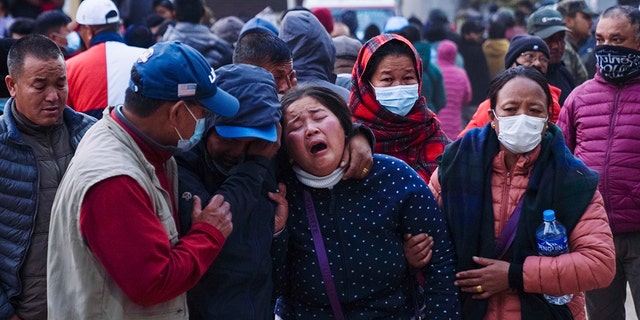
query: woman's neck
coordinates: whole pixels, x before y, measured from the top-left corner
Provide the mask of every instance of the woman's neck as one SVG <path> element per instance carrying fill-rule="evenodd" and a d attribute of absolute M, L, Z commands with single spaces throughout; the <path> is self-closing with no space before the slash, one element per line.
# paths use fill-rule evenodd
<path fill-rule="evenodd" d="M 505 165 L 508 171 L 511 171 L 514 166 L 516 163 L 518 158 L 518 154 L 516 154 L 508 150 L 504 149 L 504 157 Z"/>

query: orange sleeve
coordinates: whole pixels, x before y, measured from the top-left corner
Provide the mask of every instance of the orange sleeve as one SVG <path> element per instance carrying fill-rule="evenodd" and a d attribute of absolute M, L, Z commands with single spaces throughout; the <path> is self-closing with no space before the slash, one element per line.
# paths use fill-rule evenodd
<path fill-rule="evenodd" d="M 462 137 L 468 131 L 474 128 L 481 127 L 485 126 L 489 121 L 489 117 L 488 112 L 490 109 L 490 102 L 488 98 L 478 105 L 478 107 L 472 118 L 464 129 L 460 133 L 457 138 Z"/>

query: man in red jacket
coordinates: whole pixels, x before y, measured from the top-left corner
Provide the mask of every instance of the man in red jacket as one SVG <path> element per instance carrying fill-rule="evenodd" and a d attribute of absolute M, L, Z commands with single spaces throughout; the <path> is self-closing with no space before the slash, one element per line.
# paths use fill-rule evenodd
<path fill-rule="evenodd" d="M 603 196 L 606 210 L 614 238 L 616 257 L 616 275 L 610 287 L 586 292 L 588 317 L 592 320 L 613 320 L 625 318 L 626 286 L 630 285 L 637 316 L 640 317 L 640 248 L 640 164 L 640 133 L 638 126 L 640 119 L 640 10 L 629 6 L 615 6 L 607 9 L 601 14 L 596 30 L 596 42 L 595 53 L 597 64 L 597 72 L 594 78 L 585 82 L 570 94 L 560 114 L 558 124 L 564 134 L 567 145 L 571 151 L 587 165 L 600 173 L 599 189 Z"/>

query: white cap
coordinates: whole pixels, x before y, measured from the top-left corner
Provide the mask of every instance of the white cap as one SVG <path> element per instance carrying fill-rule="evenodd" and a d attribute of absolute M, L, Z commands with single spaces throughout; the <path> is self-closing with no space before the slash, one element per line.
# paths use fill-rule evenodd
<path fill-rule="evenodd" d="M 384 29 L 384 33 L 391 33 L 400 31 L 400 30 L 409 25 L 409 23 L 408 19 L 400 16 L 395 16 L 388 18 L 388 19 L 385 24 Z"/>
<path fill-rule="evenodd" d="M 79 5 L 76 16 L 76 21 L 82 25 L 102 25 L 116 23 L 120 22 L 120 18 L 118 9 L 114 2 L 110 0 L 85 0 Z"/>

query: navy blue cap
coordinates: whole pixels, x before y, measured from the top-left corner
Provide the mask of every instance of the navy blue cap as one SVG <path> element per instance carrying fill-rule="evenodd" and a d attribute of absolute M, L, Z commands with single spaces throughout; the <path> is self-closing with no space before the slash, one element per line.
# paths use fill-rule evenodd
<path fill-rule="evenodd" d="M 257 138 L 273 142 L 278 140 L 276 125 L 280 120 L 282 113 L 274 79 L 271 73 L 261 67 L 245 64 L 231 64 L 220 67 L 216 70 L 218 77 L 218 86 L 237 98 L 241 104 L 236 116 L 227 117 L 214 115 L 210 124 L 214 126 L 219 135 L 226 138 Z"/>
<path fill-rule="evenodd" d="M 141 54 L 133 66 L 139 75 L 141 80 L 135 82 L 130 78 L 129 85 L 130 89 L 146 97 L 161 100 L 171 101 L 186 100 L 196 100 L 215 113 L 226 116 L 232 116 L 237 113 L 240 104 L 236 98 L 217 87 L 216 74 L 214 70 L 200 53 L 188 45 L 176 42 L 161 42 L 154 45 Z"/>

